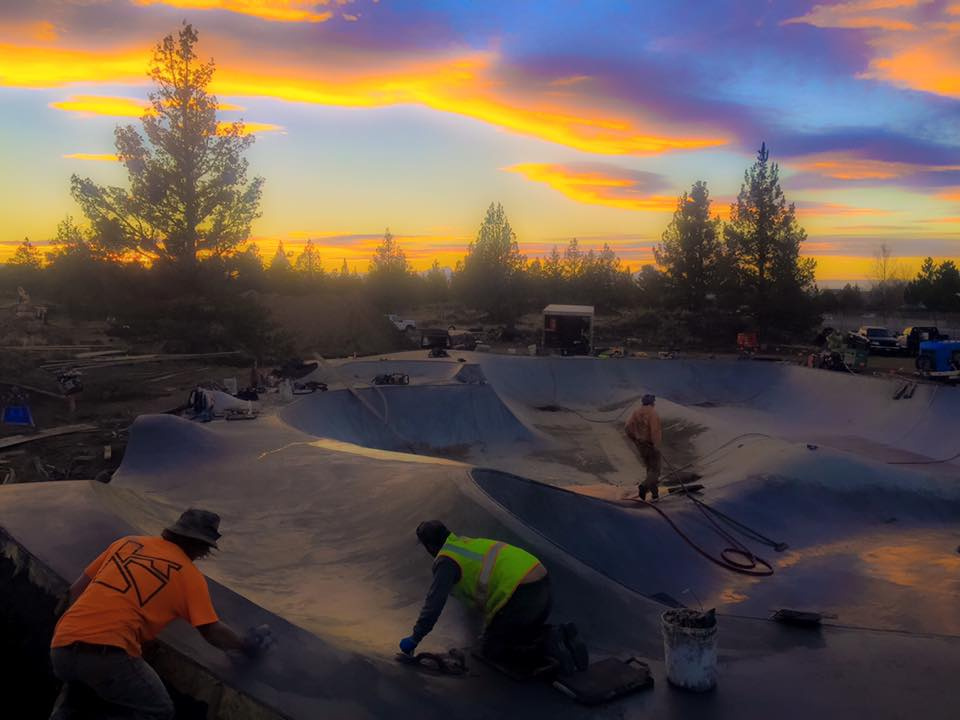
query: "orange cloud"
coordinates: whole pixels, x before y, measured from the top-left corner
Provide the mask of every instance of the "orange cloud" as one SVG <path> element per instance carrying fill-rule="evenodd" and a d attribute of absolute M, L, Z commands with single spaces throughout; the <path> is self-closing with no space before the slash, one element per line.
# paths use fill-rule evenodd
<path fill-rule="evenodd" d="M 645 210 L 663 212 L 671 212 L 676 209 L 677 201 L 676 197 L 649 194 L 642 185 L 650 183 L 651 175 L 591 167 L 575 167 L 553 164 L 526 163 L 514 165 L 503 169 L 521 175 L 529 180 L 544 183 L 553 189 L 578 202 L 632 210 Z"/>
<path fill-rule="evenodd" d="M 934 224 L 938 224 L 955 225 L 960 227 L 960 215 L 955 217 L 949 217 L 931 218 L 922 220 L 919 222 Z"/>
<path fill-rule="evenodd" d="M 815 202 L 811 203 L 798 203 L 797 210 L 797 215 L 801 217 L 857 216 L 864 215 L 870 216 L 887 215 L 892 214 L 893 211 L 873 208 L 868 208 L 858 207 L 834 203 L 826 203 Z"/>
<path fill-rule="evenodd" d="M 873 59 L 870 63 L 870 70 L 861 76 L 865 78 L 883 80 L 897 86 L 960 99 L 960 27 L 953 29 L 947 29 L 943 37 L 924 44 L 913 45 L 894 52 L 887 57 Z"/>
<path fill-rule="evenodd" d="M 956 188 L 949 190 L 945 191 L 938 194 L 938 198 L 944 199 L 948 201 L 953 201 L 960 202 L 960 188 Z"/>
<path fill-rule="evenodd" d="M 909 21 L 875 13 L 882 11 L 912 8 L 930 0 L 854 0 L 846 3 L 816 5 L 810 12 L 805 15 L 785 20 L 780 24 L 807 24 L 822 28 L 875 29 L 890 31 L 907 31 L 916 29 L 916 25 Z"/>
<path fill-rule="evenodd" d="M 462 115 L 505 129 L 588 152 L 604 154 L 650 154 L 719 146 L 728 142 L 724 136 L 686 135 L 621 113 L 598 110 L 596 97 L 557 104 L 530 92 L 521 98 L 508 97 L 495 73 L 496 56 L 491 52 L 384 65 L 389 70 L 345 70 L 343 63 L 335 67 L 272 67 L 260 58 L 255 63 L 235 49 L 238 59 L 222 58 L 210 89 L 220 95 L 268 97 L 288 101 L 351 107 L 378 107 L 402 104 L 420 105 L 434 110 Z M 148 51 L 89 51 L 0 44 L 0 85 L 20 87 L 53 87 L 75 82 L 94 83 L 143 83 Z"/>
<path fill-rule="evenodd" d="M 61 156 L 64 158 L 90 161 L 113 162 L 119 162 L 119 157 L 115 154 L 105 154 L 83 153 L 72 153 Z"/>
<path fill-rule="evenodd" d="M 270 123 L 252 122 L 244 122 L 243 127 L 242 134 L 246 135 L 270 132 L 281 132 L 285 129 L 282 126 Z M 218 134 L 226 134 L 233 125 L 233 123 L 227 122 L 218 122 L 217 129 Z"/>
<path fill-rule="evenodd" d="M 868 46 L 872 52 L 867 71 L 857 77 L 885 82 L 901 87 L 952 97 L 960 97 L 960 23 L 949 21 L 960 13 L 960 4 L 932 6 L 932 0 L 855 0 L 851 2 L 828 5 L 817 5 L 809 14 L 787 20 L 782 24 L 804 23 L 823 28 L 859 28 L 869 33 Z"/>
<path fill-rule="evenodd" d="M 69 112 L 83 113 L 89 115 L 103 115 L 119 117 L 141 117 L 149 110 L 150 106 L 146 101 L 134 98 L 85 95 L 75 95 L 63 101 L 50 102 L 49 107 Z"/>
<path fill-rule="evenodd" d="M 179 8 L 201 10 L 225 10 L 258 18 L 264 20 L 280 22 L 303 22 L 318 23 L 327 21 L 332 17 L 332 13 L 328 11 L 318 13 L 313 9 L 318 5 L 326 5 L 328 0 L 131 0 L 137 5 L 144 6 L 160 4 Z"/>
<path fill-rule="evenodd" d="M 42 42 L 50 42 L 55 41 L 58 37 L 58 33 L 55 26 L 51 22 L 45 21 L 41 21 L 32 24 L 29 28 L 30 36 L 33 39 Z"/>
<path fill-rule="evenodd" d="M 100 115 L 116 117 L 130 117 L 139 118 L 148 113 L 152 112 L 150 104 L 145 100 L 136 98 L 89 95 L 74 95 L 63 101 L 50 102 L 49 107 L 63 111 L 80 113 L 86 115 Z M 241 111 L 246 108 L 230 103 L 218 103 L 218 109 L 222 111 Z"/>
<path fill-rule="evenodd" d="M 149 51 L 144 49 L 122 50 L 111 52 L 28 46 L 0 43 L 0 85 L 11 87 L 34 88 L 56 87 L 72 83 L 119 83 L 146 84 L 145 76 Z"/>
<path fill-rule="evenodd" d="M 793 169 L 815 173 L 830 178 L 846 180 L 882 180 L 893 179 L 924 171 L 947 171 L 960 170 L 960 165 L 926 165 L 914 163 L 886 161 L 860 157 L 852 152 L 825 152 L 792 160 L 788 163 Z"/>

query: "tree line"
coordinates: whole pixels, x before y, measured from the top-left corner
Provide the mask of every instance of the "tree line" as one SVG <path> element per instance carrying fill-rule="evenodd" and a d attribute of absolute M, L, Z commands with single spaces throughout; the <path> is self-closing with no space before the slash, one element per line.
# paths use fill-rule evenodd
<path fill-rule="evenodd" d="M 449 270 L 436 263 L 425 273 L 414 272 L 397 240 L 387 229 L 363 276 L 344 262 L 338 270 L 326 272 L 312 240 L 298 254 L 287 253 L 282 244 L 268 261 L 248 239 L 252 222 L 258 217 L 263 178 L 249 178 L 245 152 L 254 140 L 240 122 L 227 125 L 217 122 L 217 99 L 207 91 L 215 69 L 213 61 L 201 62 L 196 53 L 197 32 L 188 24 L 156 45 L 149 72 L 155 86 L 140 131 L 130 125 L 116 128 L 114 146 L 129 178 L 126 187 L 101 186 L 88 178 L 72 176 L 69 188 L 86 221 L 83 225 L 68 217 L 60 224 L 45 263 L 32 243 L 25 240 L 5 269 L 6 282 L 39 285 L 73 311 L 91 315 L 163 312 L 190 304 L 201 315 L 227 301 L 242 317 L 259 318 L 248 291 L 358 293 L 380 311 L 397 311 L 414 304 L 456 302 L 509 325 L 522 313 L 553 302 L 595 305 L 601 312 L 646 307 L 677 315 L 692 329 L 714 326 L 722 316 L 731 327 L 802 332 L 818 321 L 813 261 L 799 256 L 805 234 L 779 186 L 779 169 L 762 145 L 725 223 L 713 215 L 707 185 L 699 181 L 679 197 L 676 211 L 653 252 L 658 266 L 648 265 L 635 272 L 624 264 L 609 245 L 584 249 L 575 238 L 542 258 L 527 259 L 502 205 L 492 202 L 462 260 Z"/>

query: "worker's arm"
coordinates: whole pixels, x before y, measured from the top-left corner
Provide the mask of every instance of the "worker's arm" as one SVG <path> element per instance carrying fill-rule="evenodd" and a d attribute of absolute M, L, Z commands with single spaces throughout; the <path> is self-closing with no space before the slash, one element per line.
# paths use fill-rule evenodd
<path fill-rule="evenodd" d="M 206 641 L 212 645 L 224 651 L 237 650 L 242 650 L 244 646 L 243 638 L 239 635 L 231 628 L 223 622 L 217 621 L 197 628 Z"/>
<path fill-rule="evenodd" d="M 218 621 L 204 625 L 196 627 L 208 643 L 224 651 L 239 651 L 252 658 L 260 657 L 275 644 L 270 627 L 266 624 L 251 628 L 242 636 L 238 635 L 235 631 L 223 622 Z"/>
<path fill-rule="evenodd" d="M 431 631 L 441 614 L 447 599 L 453 588 L 459 580 L 461 572 L 457 563 L 449 558 L 440 558 L 434 567 L 433 580 L 412 633 L 411 637 L 416 645 Z"/>
<path fill-rule="evenodd" d="M 649 419 L 649 428 L 650 440 L 653 445 L 658 448 L 662 445 L 662 428 L 660 418 L 656 412 L 651 412 Z"/>

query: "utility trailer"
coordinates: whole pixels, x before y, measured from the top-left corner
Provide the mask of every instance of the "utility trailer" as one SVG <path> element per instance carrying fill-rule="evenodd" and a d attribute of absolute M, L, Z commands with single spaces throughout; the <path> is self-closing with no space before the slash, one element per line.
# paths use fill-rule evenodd
<path fill-rule="evenodd" d="M 552 304 L 543 309 L 544 322 L 543 326 L 542 345 L 547 350 L 559 351 L 560 355 L 590 355 L 593 347 L 594 306 L 587 306 Z"/>

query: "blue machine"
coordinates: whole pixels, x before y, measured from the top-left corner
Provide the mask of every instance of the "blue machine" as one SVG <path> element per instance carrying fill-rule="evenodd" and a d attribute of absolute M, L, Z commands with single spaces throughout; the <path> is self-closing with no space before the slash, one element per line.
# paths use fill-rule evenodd
<path fill-rule="evenodd" d="M 916 366 L 922 375 L 950 379 L 960 379 L 960 341 L 926 341 L 920 343 L 920 352 L 916 361 Z"/>

